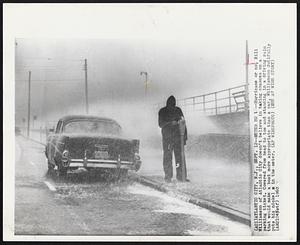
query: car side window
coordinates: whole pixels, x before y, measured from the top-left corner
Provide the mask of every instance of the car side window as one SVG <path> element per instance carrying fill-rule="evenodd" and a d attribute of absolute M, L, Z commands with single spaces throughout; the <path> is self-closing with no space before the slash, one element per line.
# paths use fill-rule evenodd
<path fill-rule="evenodd" d="M 59 133 L 61 128 L 62 122 L 63 121 L 59 121 L 57 125 L 55 133 Z"/>

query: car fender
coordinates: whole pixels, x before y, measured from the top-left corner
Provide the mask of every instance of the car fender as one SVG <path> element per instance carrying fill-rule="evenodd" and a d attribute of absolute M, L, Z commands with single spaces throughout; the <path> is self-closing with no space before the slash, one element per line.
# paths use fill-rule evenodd
<path fill-rule="evenodd" d="M 62 135 L 58 136 L 58 137 L 56 141 L 55 147 L 54 160 L 57 162 L 59 162 L 61 159 L 63 151 L 65 150 L 67 146 L 68 136 Z"/>
<path fill-rule="evenodd" d="M 48 143 L 45 147 L 45 155 L 48 160 Z"/>

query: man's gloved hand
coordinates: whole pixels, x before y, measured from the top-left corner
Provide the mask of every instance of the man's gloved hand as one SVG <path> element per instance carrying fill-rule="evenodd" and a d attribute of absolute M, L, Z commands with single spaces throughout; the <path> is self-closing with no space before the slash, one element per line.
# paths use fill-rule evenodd
<path fill-rule="evenodd" d="M 176 121 L 172 121 L 171 124 L 172 126 L 177 125 L 178 125 L 178 122 Z"/>

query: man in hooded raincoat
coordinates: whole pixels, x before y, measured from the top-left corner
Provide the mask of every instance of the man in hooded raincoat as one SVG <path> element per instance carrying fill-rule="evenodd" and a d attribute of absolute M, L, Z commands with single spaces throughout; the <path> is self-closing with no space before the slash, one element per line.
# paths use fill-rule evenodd
<path fill-rule="evenodd" d="M 180 140 L 181 140 L 179 128 L 179 121 L 184 117 L 181 109 L 176 106 L 176 100 L 174 96 L 170 96 L 167 100 L 166 106 L 160 109 L 158 117 L 158 122 L 161 129 L 162 134 L 163 150 L 163 166 L 165 174 L 165 181 L 170 182 L 173 176 L 172 157 L 173 151 L 174 151 L 176 166 L 176 177 L 178 181 L 183 181 L 182 170 L 182 163 L 181 144 Z M 187 130 L 185 127 L 184 141 L 184 145 L 186 144 L 187 136 Z"/>

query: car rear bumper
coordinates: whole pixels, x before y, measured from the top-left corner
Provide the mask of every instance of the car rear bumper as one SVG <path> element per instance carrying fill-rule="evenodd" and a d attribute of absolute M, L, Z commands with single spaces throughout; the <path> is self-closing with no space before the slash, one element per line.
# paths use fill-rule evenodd
<path fill-rule="evenodd" d="M 135 169 L 135 162 L 126 161 L 106 160 L 89 159 L 85 160 L 81 159 L 70 159 L 69 164 L 69 168 L 76 167 L 95 168 L 112 168 L 131 169 Z"/>

